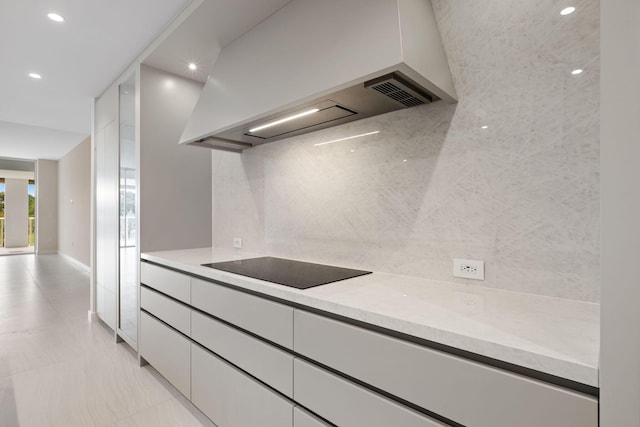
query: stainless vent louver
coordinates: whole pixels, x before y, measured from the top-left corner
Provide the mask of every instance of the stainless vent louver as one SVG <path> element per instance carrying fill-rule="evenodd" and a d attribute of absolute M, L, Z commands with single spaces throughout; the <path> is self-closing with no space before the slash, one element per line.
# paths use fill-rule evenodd
<path fill-rule="evenodd" d="M 407 107 L 411 107 L 421 105 L 432 102 L 433 98 L 429 95 L 414 88 L 408 83 L 404 82 L 397 74 L 390 74 L 364 83 L 366 88 L 372 89 L 402 104 Z"/>

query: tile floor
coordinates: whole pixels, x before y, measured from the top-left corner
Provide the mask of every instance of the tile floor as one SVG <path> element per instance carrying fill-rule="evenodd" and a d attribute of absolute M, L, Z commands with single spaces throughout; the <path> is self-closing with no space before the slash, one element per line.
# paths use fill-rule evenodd
<path fill-rule="evenodd" d="M 89 294 L 89 274 L 57 255 L 17 255 L 0 257 L 0 427 L 88 426 L 214 426 L 151 367 L 139 367 L 135 353 L 124 343 L 115 344 L 112 332 L 98 321 L 88 322 L 87 317 Z"/>

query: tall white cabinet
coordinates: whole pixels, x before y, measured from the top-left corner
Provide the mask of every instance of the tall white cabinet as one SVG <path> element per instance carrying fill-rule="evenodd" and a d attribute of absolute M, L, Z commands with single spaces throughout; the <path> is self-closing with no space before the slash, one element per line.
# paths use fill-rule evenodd
<path fill-rule="evenodd" d="M 94 120 L 95 238 L 95 310 L 98 317 L 114 331 L 116 339 L 125 341 L 137 350 L 139 318 L 136 318 L 139 304 L 139 252 L 206 247 L 211 246 L 211 154 L 206 150 L 177 144 L 200 93 L 203 84 L 140 64 L 130 69 L 95 102 Z M 133 205 L 127 197 L 133 194 L 135 198 Z"/>
<path fill-rule="evenodd" d="M 96 315 L 112 329 L 116 330 L 118 271 L 118 182 L 119 176 L 118 159 L 119 149 L 118 114 L 118 89 L 116 85 L 106 92 L 96 101 L 94 117 L 95 183 L 95 248 L 96 254 L 95 275 Z"/>

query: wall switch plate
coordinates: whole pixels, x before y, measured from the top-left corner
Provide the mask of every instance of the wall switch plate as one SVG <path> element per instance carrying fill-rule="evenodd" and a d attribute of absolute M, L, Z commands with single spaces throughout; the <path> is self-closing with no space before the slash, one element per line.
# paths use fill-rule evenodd
<path fill-rule="evenodd" d="M 480 314 L 484 312 L 484 297 L 483 295 L 467 292 L 455 291 L 453 297 L 454 295 L 454 303 L 453 305 L 455 309 L 465 314 Z"/>
<path fill-rule="evenodd" d="M 243 248 L 242 247 L 242 238 L 238 237 L 234 237 L 233 240 L 233 247 L 239 249 Z"/>
<path fill-rule="evenodd" d="M 479 260 L 453 259 L 453 276 L 456 277 L 473 279 L 478 280 L 485 280 L 484 269 L 484 261 Z"/>

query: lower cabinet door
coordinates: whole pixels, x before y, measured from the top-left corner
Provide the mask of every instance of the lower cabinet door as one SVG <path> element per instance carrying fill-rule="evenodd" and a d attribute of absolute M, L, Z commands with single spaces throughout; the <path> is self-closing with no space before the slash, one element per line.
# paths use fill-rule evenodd
<path fill-rule="evenodd" d="M 513 373 L 432 349 L 319 315 L 296 309 L 294 313 L 294 350 L 298 353 L 349 376 L 463 425 L 475 427 L 598 427 L 598 402 L 595 398 L 548 384 Z M 298 401 L 296 381 L 294 400 Z"/>
<path fill-rule="evenodd" d="M 299 359 L 294 359 L 294 397 L 295 401 L 308 408 L 335 425 L 341 427 L 443 427 L 443 424 L 371 391 Z"/>
<path fill-rule="evenodd" d="M 294 407 L 294 427 L 330 427 L 330 425 L 326 423 L 317 417 L 304 410 L 299 407 Z"/>
<path fill-rule="evenodd" d="M 191 354 L 192 362 L 192 388 L 191 401 L 219 427 L 293 427 L 293 403 L 198 345 L 192 344 Z"/>
<path fill-rule="evenodd" d="M 145 359 L 162 375 L 184 395 L 189 398 L 191 385 L 190 366 L 190 358 L 191 344 L 190 340 L 168 326 L 144 312 L 140 312 L 140 354 Z"/>
<path fill-rule="evenodd" d="M 224 324 L 210 317 L 193 310 L 191 316 L 191 339 L 223 358 L 232 362 L 235 366 L 283 394 L 289 398 L 293 398 L 293 356 L 273 346 Z"/>

